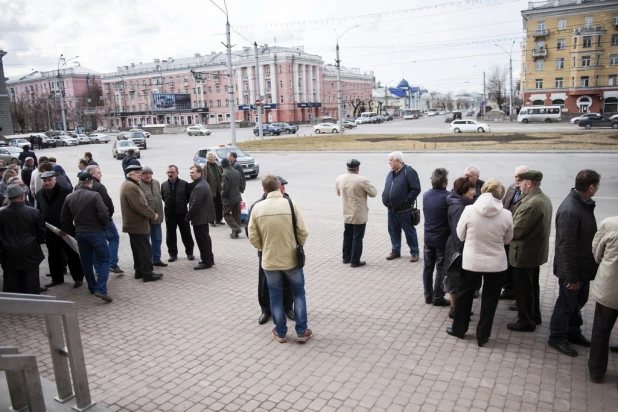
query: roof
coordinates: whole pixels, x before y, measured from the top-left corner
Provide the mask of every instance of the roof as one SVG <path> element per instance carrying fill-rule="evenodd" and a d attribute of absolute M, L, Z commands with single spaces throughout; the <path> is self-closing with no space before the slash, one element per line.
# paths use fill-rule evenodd
<path fill-rule="evenodd" d="M 80 76 L 89 75 L 93 75 L 100 78 L 100 73 L 95 70 L 80 66 L 65 68 L 59 70 L 41 71 L 34 71 L 24 75 L 12 77 L 7 81 L 7 84 L 13 84 L 25 82 L 29 82 L 41 80 L 56 77 L 59 71 L 62 76 L 67 77 L 75 75 Z"/>

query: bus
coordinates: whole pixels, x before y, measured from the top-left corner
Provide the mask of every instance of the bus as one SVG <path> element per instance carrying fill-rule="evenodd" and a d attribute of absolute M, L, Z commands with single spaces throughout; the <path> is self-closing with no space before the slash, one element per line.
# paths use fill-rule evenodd
<path fill-rule="evenodd" d="M 562 106 L 531 106 L 529 107 L 523 107 L 519 112 L 517 121 L 523 123 L 536 122 L 540 122 L 542 121 L 547 123 L 556 122 L 561 120 L 561 116 Z"/>
<path fill-rule="evenodd" d="M 420 116 L 420 110 L 412 109 L 404 109 L 403 111 L 402 118 L 405 120 L 414 119 L 418 119 Z"/>

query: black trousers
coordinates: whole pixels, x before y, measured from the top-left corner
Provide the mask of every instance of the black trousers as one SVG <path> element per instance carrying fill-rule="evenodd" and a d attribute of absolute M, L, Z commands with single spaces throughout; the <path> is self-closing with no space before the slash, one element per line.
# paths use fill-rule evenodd
<path fill-rule="evenodd" d="M 187 255 L 193 255 L 194 243 L 191 233 L 190 224 L 185 220 L 186 214 L 177 215 L 169 214 L 165 214 L 166 232 L 166 242 L 168 250 L 168 254 L 172 257 L 176 257 L 178 254 L 177 239 L 177 232 L 176 234 L 177 227 L 180 231 L 181 237 Z"/>
<path fill-rule="evenodd" d="M 550 321 L 550 330 L 549 341 L 556 343 L 566 343 L 569 338 L 576 338 L 582 335 L 581 327 L 583 324 L 583 319 L 581 314 L 581 310 L 587 302 L 589 297 L 589 291 L 590 281 L 582 282 L 579 290 L 570 290 L 566 288 L 566 279 L 558 278 L 559 288 L 559 292 Z"/>
<path fill-rule="evenodd" d="M 264 271 L 261 265 L 262 259 L 261 254 L 259 257 L 259 271 L 258 294 L 259 303 L 262 309 L 262 312 L 270 314 L 270 297 L 267 282 Z M 283 303 L 285 311 L 293 311 L 293 297 L 291 288 L 288 280 L 286 276 L 282 276 L 283 284 Z"/>
<path fill-rule="evenodd" d="M 234 231 L 239 231 L 240 229 L 241 221 L 240 214 L 241 216 L 240 203 L 234 204 L 228 204 L 223 206 L 223 216 L 228 226 Z"/>
<path fill-rule="evenodd" d="M 148 234 L 129 234 L 130 241 L 134 262 L 135 274 L 148 275 L 153 274 L 152 256 L 151 245 L 149 239 Z"/>
<path fill-rule="evenodd" d="M 519 323 L 524 326 L 535 326 L 542 321 L 540 307 L 539 266 L 531 268 L 512 268 L 513 280 L 513 286 L 518 312 Z"/>
<path fill-rule="evenodd" d="M 452 326 L 454 334 L 462 337 L 467 331 L 469 326 L 470 316 L 474 298 L 474 293 L 478 284 L 482 281 L 484 284 L 481 297 L 481 311 L 479 320 L 476 331 L 476 338 L 480 343 L 490 338 L 494 318 L 506 272 L 495 272 L 489 273 L 473 272 L 462 269 L 460 279 L 457 286 L 456 297 L 455 315 Z"/>
<path fill-rule="evenodd" d="M 356 264 L 360 263 L 363 249 L 363 240 L 366 228 L 366 224 L 352 224 L 344 223 L 343 247 L 342 254 L 343 261 L 350 262 Z"/>
<path fill-rule="evenodd" d="M 424 248 L 424 264 L 423 275 L 424 297 L 436 300 L 443 298 L 445 294 L 443 290 L 444 267 L 445 253 L 445 247 L 436 247 L 425 245 Z M 433 274 L 435 268 L 436 270 L 435 280 Z"/>
<path fill-rule="evenodd" d="M 212 242 L 209 233 L 209 224 L 204 224 L 202 225 L 193 225 L 193 229 L 195 237 L 196 242 L 200 253 L 201 262 L 208 264 L 214 264 L 214 256 L 212 250 Z"/>
<path fill-rule="evenodd" d="M 39 265 L 20 270 L 8 269 L 3 266 L 4 278 L 3 285 L 3 292 L 10 293 L 40 294 Z"/>
<path fill-rule="evenodd" d="M 218 222 L 222 220 L 223 218 L 223 208 L 221 195 L 220 192 L 217 196 L 213 196 L 213 200 L 215 208 L 216 221 Z"/>
<path fill-rule="evenodd" d="M 508 265 L 508 267 L 506 273 L 505 280 L 503 285 L 503 289 L 506 291 L 512 292 L 513 290 L 513 275 L 512 266 Z M 507 261 L 508 259 L 509 249 L 509 245 L 505 245 L 505 250 L 507 257 Z"/>
<path fill-rule="evenodd" d="M 588 365 L 590 376 L 597 377 L 602 377 L 605 373 L 607 369 L 610 337 L 613 327 L 618 317 L 618 310 L 607 307 L 597 302 L 596 304 L 591 338 L 590 355 Z"/>
<path fill-rule="evenodd" d="M 64 273 L 65 263 L 62 255 L 64 255 L 68 264 L 71 276 L 75 282 L 83 281 L 84 275 L 81 262 L 80 257 L 62 238 L 51 231 L 47 231 L 46 243 L 48 250 L 48 263 L 52 281 L 58 283 L 64 283 Z"/>

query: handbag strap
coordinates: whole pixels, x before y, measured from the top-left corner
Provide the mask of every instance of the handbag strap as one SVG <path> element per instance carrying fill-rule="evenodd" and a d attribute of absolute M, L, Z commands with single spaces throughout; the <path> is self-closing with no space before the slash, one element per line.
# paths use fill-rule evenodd
<path fill-rule="evenodd" d="M 292 218 L 292 221 L 294 233 L 296 243 L 298 244 L 297 233 L 296 222 L 296 218 L 294 208 L 292 202 L 290 198 L 287 198 L 288 202 L 290 206 Z"/>

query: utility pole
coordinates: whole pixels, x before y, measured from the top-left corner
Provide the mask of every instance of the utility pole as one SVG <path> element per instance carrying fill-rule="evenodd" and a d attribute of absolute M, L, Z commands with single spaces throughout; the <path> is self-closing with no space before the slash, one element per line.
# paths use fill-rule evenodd
<path fill-rule="evenodd" d="M 484 117 L 486 109 L 486 103 L 487 103 L 486 99 L 486 95 L 485 76 L 485 72 L 483 72 L 483 99 L 482 116 Z"/>
<path fill-rule="evenodd" d="M 236 146 L 236 136 L 235 113 L 235 104 L 233 84 L 233 73 L 232 69 L 231 48 L 231 36 L 230 32 L 231 30 L 229 20 L 226 12 L 226 38 L 227 44 L 225 44 L 227 51 L 227 61 L 228 79 L 228 83 L 230 106 L 230 125 L 232 144 L 234 146 Z"/>
<path fill-rule="evenodd" d="M 385 92 L 385 112 L 388 116 L 388 97 L 387 95 L 388 93 L 386 84 L 384 88 Z"/>
<path fill-rule="evenodd" d="M 339 134 L 343 134 L 343 102 L 342 93 L 341 80 L 340 67 L 339 46 L 337 41 L 336 50 L 336 56 L 337 78 L 337 83 L 338 91 L 337 95 L 338 105 L 338 114 Z"/>
<path fill-rule="evenodd" d="M 257 46 L 257 42 L 254 42 L 254 46 L 256 69 L 256 82 L 257 100 L 262 101 L 263 97 L 261 94 L 259 70 L 258 50 Z M 263 140 L 264 136 L 263 137 L 262 122 L 262 104 L 261 102 L 258 106 L 257 104 L 258 119 L 257 123 L 260 140 Z"/>
<path fill-rule="evenodd" d="M 511 55 L 509 55 L 510 59 L 510 84 L 509 105 L 509 119 L 512 123 L 513 119 L 513 106 L 512 102 L 513 94 L 513 89 L 512 68 L 512 59 Z"/>

